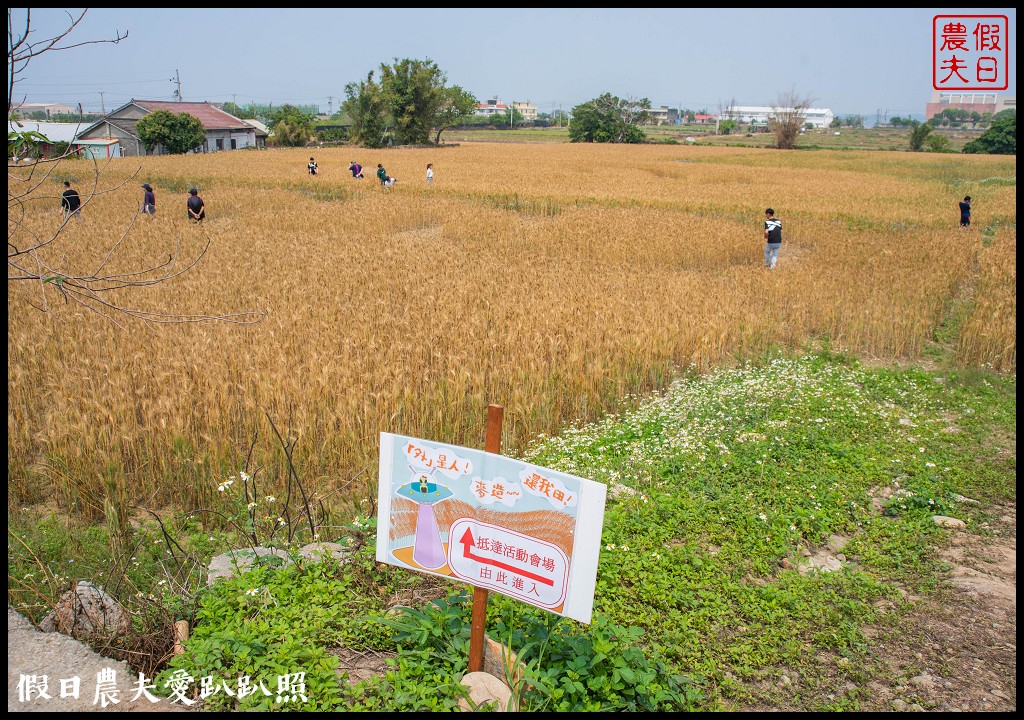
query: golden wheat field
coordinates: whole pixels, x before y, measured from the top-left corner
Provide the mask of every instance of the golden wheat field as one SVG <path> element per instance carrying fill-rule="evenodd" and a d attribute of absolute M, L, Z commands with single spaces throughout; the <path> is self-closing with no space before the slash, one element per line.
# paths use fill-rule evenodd
<path fill-rule="evenodd" d="M 43 253 L 53 272 L 140 270 L 163 261 L 179 246 L 182 259 L 211 244 L 198 266 L 160 285 L 109 293 L 112 302 L 141 311 L 212 315 L 266 312 L 256 325 L 219 322 L 147 324 L 114 313 L 108 318 L 62 298 L 56 283 L 8 282 L 8 429 L 9 511 L 50 499 L 85 516 L 99 516 L 109 496 L 150 506 L 194 507 L 207 501 L 225 473 L 237 473 L 253 445 L 252 466 L 265 465 L 266 478 L 283 477 L 280 448 L 267 418 L 294 441 L 295 468 L 319 499 L 373 496 L 380 431 L 482 448 L 487 404 L 505 406 L 504 449 L 513 453 L 533 436 L 619 408 L 627 396 L 663 387 L 676 372 L 727 364 L 777 347 L 800 351 L 825 338 L 834 348 L 887 360 L 918 358 L 939 329 L 957 319 L 953 344 L 959 364 L 1015 371 L 1016 159 L 1009 157 L 887 152 L 803 152 L 679 146 L 516 145 L 483 143 L 435 149 L 298 149 L 119 159 L 100 167 L 98 194 Z M 93 163 L 63 162 L 37 191 L 17 229 L 9 206 L 9 231 L 47 236 L 60 224 L 60 181 L 70 179 L 86 199 L 94 184 Z M 784 240 L 776 270 L 763 268 L 763 212 L 770 205 L 783 223 Z M 184 193 L 195 184 L 208 205 L 204 226 L 187 223 Z M 974 197 L 974 227 L 959 231 L 957 202 L 967 193 Z M 139 218 L 143 181 L 156 190 L 157 216 Z M 372 175 L 379 161 L 399 182 L 386 194 Z M 366 166 L 366 180 L 353 179 L 346 169 L 353 159 Z M 318 158 L 320 176 L 305 174 L 310 153 Z M 432 187 L 424 181 L 428 161 L 437 172 Z"/>

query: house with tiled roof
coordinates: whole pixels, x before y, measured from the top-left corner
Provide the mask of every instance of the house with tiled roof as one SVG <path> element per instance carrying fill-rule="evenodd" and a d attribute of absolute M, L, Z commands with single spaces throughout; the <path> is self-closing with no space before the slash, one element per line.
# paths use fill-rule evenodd
<path fill-rule="evenodd" d="M 209 102 L 190 102 L 133 100 L 114 110 L 79 133 L 75 143 L 88 147 L 103 139 L 108 147 L 116 143 L 118 150 L 112 153 L 108 150 L 107 156 L 130 156 L 162 154 L 167 153 L 162 147 L 146 148 L 137 135 L 136 126 L 139 120 L 152 112 L 164 110 L 177 114 L 186 113 L 197 118 L 203 126 L 206 136 L 202 145 L 196 148 L 193 152 L 212 152 L 257 146 L 258 129 Z"/>

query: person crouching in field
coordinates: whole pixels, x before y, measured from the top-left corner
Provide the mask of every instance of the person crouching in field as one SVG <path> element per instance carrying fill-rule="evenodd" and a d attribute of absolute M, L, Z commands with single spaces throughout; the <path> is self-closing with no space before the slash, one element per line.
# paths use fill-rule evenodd
<path fill-rule="evenodd" d="M 782 240 L 781 221 L 774 217 L 774 210 L 768 207 L 765 212 L 765 216 L 764 237 L 766 242 L 765 249 L 765 264 L 768 269 L 774 269 L 776 266 L 778 255 Z"/>
<path fill-rule="evenodd" d="M 189 197 L 187 201 L 188 214 L 191 221 L 201 224 L 205 217 L 205 204 L 202 198 L 198 194 L 197 189 L 193 188 L 189 190 Z"/>
<path fill-rule="evenodd" d="M 349 168 L 352 174 L 353 178 L 361 179 L 364 177 L 362 171 L 362 166 L 354 161 L 352 161 Z"/>
<path fill-rule="evenodd" d="M 384 186 L 387 190 L 388 189 L 392 188 L 397 181 L 397 179 L 393 177 L 388 177 L 385 181 Z"/>

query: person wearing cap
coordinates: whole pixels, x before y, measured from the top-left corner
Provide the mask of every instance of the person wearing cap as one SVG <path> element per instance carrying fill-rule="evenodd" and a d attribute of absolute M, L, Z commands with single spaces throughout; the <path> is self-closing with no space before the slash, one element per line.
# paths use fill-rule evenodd
<path fill-rule="evenodd" d="M 193 188 L 189 190 L 189 197 L 187 201 L 188 213 L 190 220 L 200 223 L 205 219 L 205 204 L 203 200 L 198 194 L 197 189 Z"/>
<path fill-rule="evenodd" d="M 141 187 L 145 190 L 142 208 L 143 213 L 151 216 L 155 214 L 155 194 L 152 188 L 148 183 L 144 183 Z"/>

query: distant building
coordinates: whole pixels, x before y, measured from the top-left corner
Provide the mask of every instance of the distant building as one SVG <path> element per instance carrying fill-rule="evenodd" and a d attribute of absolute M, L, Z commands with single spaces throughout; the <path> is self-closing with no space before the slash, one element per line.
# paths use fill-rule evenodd
<path fill-rule="evenodd" d="M 530 101 L 522 102 L 514 102 L 512 104 L 512 108 L 520 113 L 524 120 L 531 122 L 535 121 L 537 118 L 538 110 Z"/>
<path fill-rule="evenodd" d="M 25 102 L 16 105 L 12 107 L 11 112 L 19 115 L 25 117 L 33 113 L 39 112 L 43 113 L 48 117 L 55 114 L 76 114 L 80 111 L 78 107 L 63 104 L 53 103 L 32 103 Z"/>
<path fill-rule="evenodd" d="M 961 109 L 968 112 L 989 113 L 994 114 L 1007 109 L 1015 109 L 1015 96 L 999 95 L 995 93 L 976 93 L 962 92 L 947 93 L 937 90 L 933 90 L 931 100 L 926 106 L 925 120 L 929 120 L 936 115 L 947 109 Z"/>
<path fill-rule="evenodd" d="M 693 122 L 699 124 L 705 124 L 713 122 L 717 120 L 717 116 L 712 115 L 708 114 L 702 114 L 698 113 L 694 114 L 694 118 Z"/>
<path fill-rule="evenodd" d="M 243 123 L 254 128 L 256 140 L 256 146 L 260 148 L 264 148 L 266 144 L 267 139 L 271 133 L 267 125 L 256 119 L 241 119 Z"/>
<path fill-rule="evenodd" d="M 62 149 L 55 146 L 59 143 L 71 143 L 77 134 L 85 125 L 77 123 L 39 122 L 27 120 L 11 121 L 9 124 L 9 130 L 16 132 L 37 132 L 45 137 L 47 141 L 40 141 L 36 147 L 41 157 L 53 157 Z"/>
<path fill-rule="evenodd" d="M 679 116 L 679 112 L 677 108 L 670 108 L 666 106 L 659 106 L 661 107 L 652 108 L 648 111 L 650 118 L 647 124 L 654 125 L 659 125 L 678 124 Z"/>
<path fill-rule="evenodd" d="M 504 114 L 508 111 L 508 105 L 499 102 L 497 96 L 482 103 L 478 104 L 474 115 L 482 116 L 486 116 Z"/>
<path fill-rule="evenodd" d="M 187 113 L 197 118 L 203 126 L 206 138 L 196 152 L 208 152 L 239 149 L 247 147 L 257 147 L 257 128 L 208 102 L 197 103 L 185 102 L 138 100 L 133 99 L 89 126 L 78 135 L 75 144 L 94 147 L 96 140 L 113 140 L 118 145 L 117 149 L 107 151 L 116 153 L 107 157 L 166 154 L 162 147 L 147 150 L 137 134 L 136 127 L 139 120 L 155 111 L 166 110 L 175 114 Z M 109 146 L 110 142 L 99 144 Z"/>
<path fill-rule="evenodd" d="M 777 112 L 792 112 L 792 108 L 773 108 L 769 106 L 749 106 L 731 105 L 723 110 L 721 119 L 731 119 L 741 124 L 767 125 L 770 118 Z M 810 123 L 813 127 L 825 128 L 830 125 L 835 116 L 831 110 L 826 108 L 807 108 L 803 113 L 805 123 Z"/>

